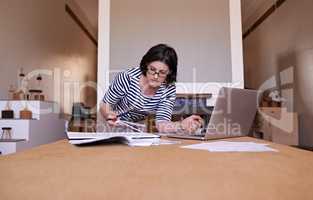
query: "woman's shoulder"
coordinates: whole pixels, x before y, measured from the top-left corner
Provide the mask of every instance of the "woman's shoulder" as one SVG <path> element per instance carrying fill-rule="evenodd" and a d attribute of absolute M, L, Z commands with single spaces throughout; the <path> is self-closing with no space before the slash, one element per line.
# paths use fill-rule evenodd
<path fill-rule="evenodd" d="M 172 91 L 176 91 L 176 87 L 175 83 L 171 83 L 173 84 L 167 84 L 166 86 L 166 90 Z"/>
<path fill-rule="evenodd" d="M 137 77 L 139 77 L 141 73 L 141 71 L 140 67 L 132 67 L 134 68 L 130 68 L 125 71 L 125 72 L 128 76 L 132 78 Z"/>
<path fill-rule="evenodd" d="M 163 97 L 176 95 L 176 86 L 173 82 L 173 84 L 163 85 L 163 95 L 162 95 Z"/>
<path fill-rule="evenodd" d="M 122 80 L 124 82 L 130 82 L 134 80 L 136 79 L 134 78 L 137 78 L 139 73 L 141 73 L 140 68 L 136 67 L 132 68 L 130 68 L 123 71 L 120 71 L 120 72 L 116 74 L 115 79 L 120 80 Z"/>

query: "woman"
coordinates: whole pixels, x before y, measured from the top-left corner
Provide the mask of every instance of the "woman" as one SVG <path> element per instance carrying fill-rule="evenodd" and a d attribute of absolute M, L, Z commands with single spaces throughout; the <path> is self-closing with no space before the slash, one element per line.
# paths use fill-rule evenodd
<path fill-rule="evenodd" d="M 159 132 L 165 133 L 168 132 L 178 132 L 183 131 L 191 133 L 195 132 L 204 123 L 200 116 L 193 115 L 179 122 L 172 122 L 171 117 L 176 96 L 176 89 L 175 85 L 177 72 L 177 55 L 174 49 L 164 44 L 158 44 L 160 45 L 153 46 L 143 57 L 140 63 L 140 67 L 129 69 L 117 75 L 110 86 L 108 90 L 105 94 L 103 100 L 100 110 L 103 116 L 109 124 L 114 126 L 117 119 L 132 121 L 138 121 L 143 120 L 147 113 L 156 113 L 156 126 Z"/>

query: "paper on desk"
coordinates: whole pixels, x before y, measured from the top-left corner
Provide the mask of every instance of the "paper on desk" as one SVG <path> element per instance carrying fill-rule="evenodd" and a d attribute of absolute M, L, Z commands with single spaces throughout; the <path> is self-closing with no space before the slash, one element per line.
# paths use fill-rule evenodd
<path fill-rule="evenodd" d="M 129 143 L 127 144 L 130 146 L 151 146 L 166 145 L 177 144 L 181 143 L 180 141 L 176 141 L 166 140 L 158 138 L 154 138 L 152 139 L 143 139 L 145 140 L 139 139 L 137 140 L 133 140 Z"/>
<path fill-rule="evenodd" d="M 176 141 L 166 140 L 160 139 L 160 135 L 142 132 L 75 132 L 67 131 L 67 136 L 69 140 L 69 143 L 75 145 L 89 145 L 94 143 L 105 142 L 117 142 L 117 141 L 125 143 L 129 145 L 130 146 L 141 146 L 164 145 L 175 144 L 180 143 Z"/>
<path fill-rule="evenodd" d="M 126 143 L 130 146 L 150 146 L 159 141 L 161 139 L 157 138 L 152 138 L 150 139 L 132 139 L 127 142 Z"/>
<path fill-rule="evenodd" d="M 181 148 L 195 149 L 202 150 L 206 150 L 212 152 L 267 152 L 269 151 L 278 152 L 277 150 L 272 148 L 268 147 L 268 144 L 263 144 L 252 142 L 233 142 L 223 141 L 219 141 L 217 142 L 212 142 L 195 144 L 191 145 L 183 146 Z"/>

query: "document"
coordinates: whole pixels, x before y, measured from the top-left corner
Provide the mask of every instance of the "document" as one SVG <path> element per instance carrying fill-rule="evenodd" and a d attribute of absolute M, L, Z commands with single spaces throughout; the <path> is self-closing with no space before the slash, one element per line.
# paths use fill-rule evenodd
<path fill-rule="evenodd" d="M 82 145 L 98 143 L 103 142 L 103 143 L 108 142 L 119 142 L 124 143 L 130 146 L 145 146 L 160 145 L 175 144 L 179 143 L 177 141 L 173 141 L 160 139 L 160 136 L 154 134 L 142 132 L 67 132 L 68 140 L 69 138 L 69 143 L 75 145 Z"/>
<path fill-rule="evenodd" d="M 278 152 L 278 150 L 268 147 L 268 144 L 264 144 L 252 142 L 233 142 L 223 141 L 219 141 L 217 142 L 209 142 L 183 146 L 181 148 L 191 149 L 206 150 L 212 152 Z"/>
<path fill-rule="evenodd" d="M 157 142 L 160 138 L 160 136 L 153 134 L 141 132 L 67 132 L 68 140 L 69 138 L 69 143 L 76 145 L 90 144 L 94 143 L 105 142 L 109 142 L 116 141 L 120 142 L 125 143 L 131 146 L 150 146 L 154 143 Z"/>

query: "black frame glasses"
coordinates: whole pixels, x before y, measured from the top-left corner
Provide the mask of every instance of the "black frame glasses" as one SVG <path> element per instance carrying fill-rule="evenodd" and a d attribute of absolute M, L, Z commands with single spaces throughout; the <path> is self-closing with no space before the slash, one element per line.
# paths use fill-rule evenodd
<path fill-rule="evenodd" d="M 153 76 L 157 74 L 159 78 L 160 77 L 163 78 L 168 77 L 166 76 L 170 73 L 169 72 L 165 72 L 159 71 L 156 70 L 151 68 L 152 67 L 147 67 L 147 71 L 150 75 L 154 75 Z"/>

